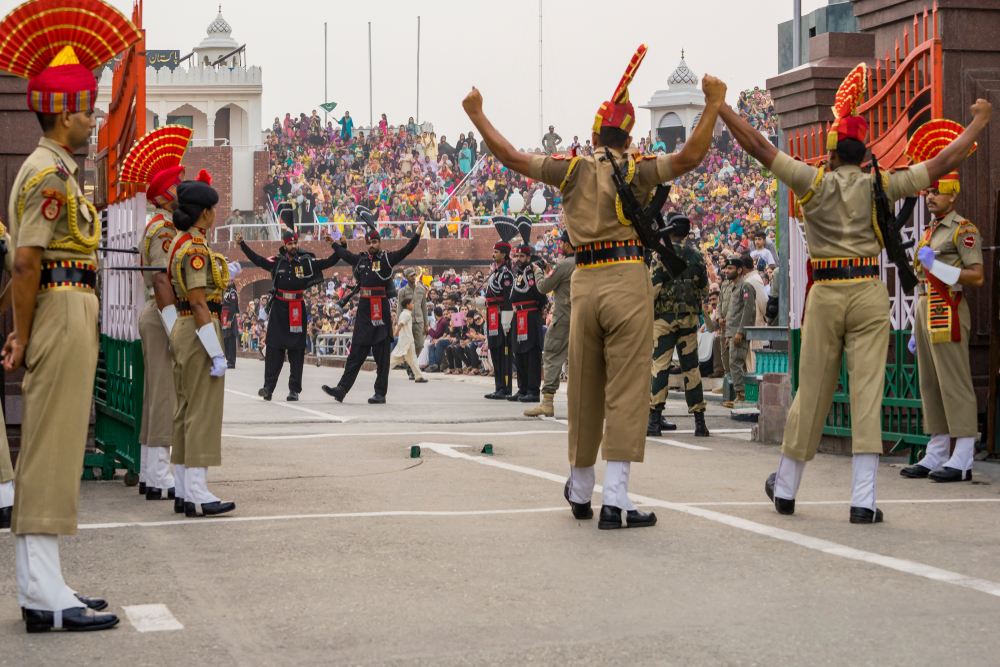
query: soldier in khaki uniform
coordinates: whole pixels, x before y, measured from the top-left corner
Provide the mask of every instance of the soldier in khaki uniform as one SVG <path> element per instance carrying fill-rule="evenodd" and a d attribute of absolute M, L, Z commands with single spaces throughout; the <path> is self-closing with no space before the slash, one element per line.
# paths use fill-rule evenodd
<path fill-rule="evenodd" d="M 16 491 L 12 513 L 19 600 L 28 632 L 101 630 L 117 625 L 116 615 L 93 613 L 108 606 L 104 600 L 80 598 L 65 583 L 61 572 L 58 535 L 76 535 L 80 484 L 99 348 L 96 250 L 102 233 L 95 208 L 84 196 L 74 152 L 86 147 L 96 124 L 92 110 L 98 87 L 92 72 L 142 38 L 140 32 L 118 12 L 103 3 L 89 4 L 86 28 L 79 27 L 77 12 L 38 1 L 22 4 L 0 23 L 0 40 L 8 47 L 0 57 L 0 67 L 18 76 L 28 77 L 28 106 L 37 113 L 44 136 L 17 173 L 9 201 L 8 221 L 15 254 L 12 284 L 15 329 L 3 348 L 4 367 L 9 373 L 24 365 L 21 451 L 15 475 Z M 58 26 L 59 30 L 42 30 L 39 26 Z"/>
<path fill-rule="evenodd" d="M 401 314 L 401 304 L 404 297 L 409 297 L 413 304 L 411 328 L 414 342 L 414 356 L 418 357 L 424 346 L 425 337 L 428 330 L 427 323 L 429 319 L 427 303 L 427 289 L 421 278 L 423 269 L 411 267 L 407 267 L 403 272 L 407 285 L 398 290 L 396 301 L 396 313 L 397 319 Z M 407 374 L 410 380 L 415 379 L 413 371 L 407 364 Z"/>
<path fill-rule="evenodd" d="M 638 202 L 648 202 L 654 188 L 698 166 L 707 152 L 716 118 L 725 96 L 725 84 L 709 75 L 702 80 L 707 102 L 700 121 L 680 153 L 635 159 L 626 153 L 631 144 L 630 131 L 634 124 L 634 109 L 628 101 L 627 87 L 647 50 L 643 44 L 633 58 L 611 101 L 603 103 L 596 117 L 592 135 L 596 156 L 564 159 L 519 153 L 501 136 L 483 114 L 481 94 L 474 88 L 462 103 L 493 154 L 508 168 L 561 189 L 568 233 L 576 249 L 571 298 L 572 306 L 569 351 L 568 407 L 570 476 L 564 492 L 577 518 L 592 518 L 591 501 L 598 450 L 607 461 L 600 528 L 622 528 L 621 511 L 626 510 L 628 527 L 653 526 L 656 515 L 637 511 L 626 494 L 631 461 L 643 461 L 646 436 L 643 430 L 648 403 L 650 351 L 653 343 L 653 290 L 643 258 L 643 248 L 630 221 L 620 214 L 610 161 L 601 161 L 609 151 L 620 164 Z"/>
<path fill-rule="evenodd" d="M 774 147 L 727 106 L 720 114 L 743 148 L 791 188 L 802 211 L 814 282 L 807 298 L 803 323 L 799 386 L 786 425 L 778 471 L 769 477 L 764 487 L 779 513 L 792 514 L 799 484 L 806 462 L 814 458 L 831 403 L 845 351 L 850 374 L 853 462 L 853 488 L 850 515 L 851 523 L 874 523 L 882 520 L 882 512 L 875 507 L 875 480 L 879 456 L 882 452 L 881 408 L 889 335 L 889 299 L 886 285 L 879 280 L 878 262 L 882 247 L 873 222 L 873 177 L 859 169 L 866 155 L 867 124 L 862 117 L 852 115 L 864 89 L 866 75 L 865 66 L 859 64 L 838 91 L 835 121 L 828 140 L 828 162 L 820 168 L 796 161 Z M 885 191 L 892 201 L 920 191 L 955 168 L 963 161 L 992 112 L 989 103 L 981 99 L 973 106 L 974 122 L 957 140 L 932 160 L 883 176 Z"/>
<path fill-rule="evenodd" d="M 673 214 L 668 222 L 669 242 L 673 243 L 677 254 L 689 265 L 684 273 L 672 281 L 658 255 L 654 254 L 650 269 L 652 285 L 656 293 L 654 305 L 654 344 L 652 356 L 650 407 L 647 436 L 659 437 L 663 430 L 675 430 L 677 426 L 663 420 L 662 413 L 668 394 L 669 370 L 676 347 L 683 375 L 684 393 L 689 413 L 694 415 L 696 437 L 706 437 L 710 435 L 705 423 L 704 414 L 707 406 L 704 399 L 698 352 L 698 330 L 701 324 L 702 302 L 710 289 L 707 272 L 702 256 L 690 243 L 684 243 L 690 229 L 690 221 L 685 215 Z"/>
<path fill-rule="evenodd" d="M 206 233 L 215 223 L 215 206 L 218 202 L 218 194 L 211 186 L 211 177 L 202 169 L 196 181 L 184 181 L 178 187 L 178 205 L 173 217 L 178 234 L 171 244 L 167 266 L 176 300 L 177 318 L 170 335 L 176 402 L 173 421 L 171 461 L 174 465 L 176 491 L 175 510 L 191 518 L 232 512 L 236 503 L 222 501 L 207 490 L 207 467 L 221 465 L 221 432 L 227 363 L 222 347 L 222 333 L 219 321 L 222 296 L 229 282 L 230 270 L 221 254 L 211 252 Z"/>
<path fill-rule="evenodd" d="M 728 310 L 734 285 L 732 274 L 736 269 L 726 261 L 721 270 L 723 281 L 720 287 L 720 294 L 718 308 L 718 326 L 721 333 L 722 340 L 720 344 L 722 365 L 724 375 L 731 375 L 729 355 L 732 335 L 727 325 Z M 714 394 L 722 394 L 722 388 L 712 389 Z"/>
<path fill-rule="evenodd" d="M 969 356 L 970 314 L 963 287 L 980 287 L 984 280 L 982 242 L 977 228 L 953 209 L 960 190 L 958 172 L 952 172 L 930 186 L 926 194 L 927 207 L 934 218 L 918 244 L 914 266 L 921 281 L 911 349 L 917 354 L 925 432 L 932 434 L 924 457 L 915 465 L 901 470 L 902 477 L 927 478 L 937 482 L 970 481 L 977 427 L 976 400 L 973 389 Z M 908 145 L 907 155 L 916 163 L 930 159 L 962 132 L 962 126 L 946 119 L 928 122 L 915 132 Z M 951 438 L 956 438 L 955 452 L 949 457 Z"/>
<path fill-rule="evenodd" d="M 176 319 L 175 297 L 166 270 L 143 272 L 144 283 L 151 298 L 147 300 L 139 316 L 138 326 L 142 347 L 145 372 L 140 434 L 141 458 L 138 492 L 148 500 L 175 499 L 174 478 L 170 471 L 170 450 L 175 402 L 172 365 L 169 348 L 169 334 Z M 155 206 L 139 248 L 143 267 L 163 267 L 167 265 L 169 248 L 177 233 L 171 216 L 177 207 L 176 188 L 183 180 L 185 169 L 180 163 L 194 131 L 183 126 L 167 125 L 156 129 L 140 139 L 126 157 L 120 176 L 121 181 L 146 185 L 147 202 Z"/>
<path fill-rule="evenodd" d="M 574 248 L 570 242 L 568 233 L 563 231 L 561 237 L 561 248 L 565 257 L 556 264 L 549 275 L 538 277 L 535 284 L 539 292 L 553 295 L 553 306 L 551 322 L 546 332 L 542 359 L 544 380 L 542 401 L 539 405 L 524 412 L 524 416 L 545 416 L 554 417 L 554 408 L 553 401 L 560 384 L 560 374 L 568 356 L 571 312 L 571 280 L 575 267 Z"/>
<path fill-rule="evenodd" d="M 747 372 L 747 356 L 751 345 L 746 337 L 747 327 L 753 326 L 756 320 L 756 288 L 747 280 L 747 276 L 752 270 L 752 260 L 749 255 L 731 257 L 727 263 L 732 269 L 735 282 L 730 296 L 727 317 L 727 333 L 732 334 L 729 346 L 729 364 L 733 389 L 736 394 L 735 401 L 723 401 L 723 407 L 733 408 L 735 402 L 745 402 L 745 376 Z"/>

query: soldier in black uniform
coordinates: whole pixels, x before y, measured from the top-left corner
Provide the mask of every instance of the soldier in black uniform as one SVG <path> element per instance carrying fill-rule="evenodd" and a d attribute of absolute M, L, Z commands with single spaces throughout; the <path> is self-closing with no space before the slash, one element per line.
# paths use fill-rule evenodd
<path fill-rule="evenodd" d="M 220 323 L 223 331 L 224 345 L 224 350 L 227 361 L 227 366 L 230 370 L 235 368 L 238 339 L 239 335 L 238 322 L 239 307 L 238 294 L 234 282 L 230 281 L 223 296 L 221 319 Z"/>
<path fill-rule="evenodd" d="M 512 327 L 513 349 L 515 355 L 517 370 L 518 392 L 508 397 L 507 401 L 518 401 L 528 403 L 536 403 L 540 401 L 542 354 L 544 343 L 543 320 L 542 313 L 549 299 L 536 288 L 536 276 L 532 259 L 533 250 L 525 238 L 525 243 L 518 247 L 515 256 L 514 284 L 509 298 L 514 311 L 514 323 Z"/>
<path fill-rule="evenodd" d="M 371 352 L 377 367 L 375 394 L 367 401 L 372 404 L 384 404 L 388 385 L 392 322 L 389 300 L 393 295 L 393 269 L 417 248 L 424 225 L 421 221 L 415 234 L 402 249 L 390 252 L 382 251 L 378 231 L 369 212 L 362 207 L 357 207 L 356 212 L 370 228 L 366 236 L 367 251 L 356 255 L 340 245 L 333 245 L 336 256 L 354 267 L 356 286 L 360 288 L 359 301 L 350 351 L 345 364 L 345 370 L 337 386 L 321 386 L 324 392 L 342 402 L 352 387 L 364 361 Z"/>
<path fill-rule="evenodd" d="M 276 386 L 284 362 L 286 350 L 290 366 L 289 391 L 286 401 L 297 401 L 302 388 L 301 381 L 307 338 L 304 293 L 307 288 L 323 279 L 322 271 L 335 265 L 340 259 L 336 252 L 328 258 L 320 260 L 311 252 L 298 250 L 298 234 L 286 228 L 282 233 L 283 246 L 275 256 L 264 258 L 252 251 L 238 233 L 236 239 L 247 258 L 257 266 L 270 272 L 273 279 L 266 342 L 264 387 L 259 390 L 258 395 L 269 401 Z"/>
<path fill-rule="evenodd" d="M 493 223 L 502 239 L 494 245 L 493 255 L 495 269 L 488 277 L 486 283 L 487 323 L 487 340 L 494 371 L 495 392 L 485 395 L 486 399 L 500 400 L 508 398 L 512 393 L 512 358 L 510 329 L 513 318 L 510 298 L 514 280 L 510 257 L 512 248 L 510 241 L 518 232 L 514 220 L 506 217 L 498 216 L 493 218 Z"/>

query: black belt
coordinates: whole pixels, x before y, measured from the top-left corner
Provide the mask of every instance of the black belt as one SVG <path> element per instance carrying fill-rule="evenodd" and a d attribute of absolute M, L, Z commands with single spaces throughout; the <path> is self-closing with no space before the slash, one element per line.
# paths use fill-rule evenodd
<path fill-rule="evenodd" d="M 575 253 L 575 266 L 584 267 L 627 261 L 642 261 L 644 257 L 644 250 L 641 244 L 634 242 L 600 242 L 576 248 Z"/>
<path fill-rule="evenodd" d="M 814 282 L 819 282 L 840 281 L 873 278 L 878 278 L 880 275 L 880 270 L 878 266 L 845 266 L 847 267 L 825 268 L 814 268 L 812 274 Z"/>
<path fill-rule="evenodd" d="M 62 266 L 52 266 L 41 269 L 39 287 L 42 290 L 64 287 L 70 287 L 93 290 L 97 281 L 97 274 L 95 270 Z"/>
<path fill-rule="evenodd" d="M 538 306 L 536 302 L 531 302 L 529 303 L 519 304 L 517 303 L 513 304 L 513 309 L 515 312 L 526 311 L 538 311 Z"/>
<path fill-rule="evenodd" d="M 290 292 L 279 290 L 277 290 L 275 294 L 276 298 L 287 301 L 299 301 L 304 299 L 304 292 L 300 291 L 294 291 Z"/>
<path fill-rule="evenodd" d="M 190 301 L 185 299 L 178 299 L 175 306 L 178 316 L 192 316 L 192 311 Z M 211 315 L 217 318 L 221 315 L 222 308 L 222 304 L 220 301 L 208 300 L 207 304 Z"/>

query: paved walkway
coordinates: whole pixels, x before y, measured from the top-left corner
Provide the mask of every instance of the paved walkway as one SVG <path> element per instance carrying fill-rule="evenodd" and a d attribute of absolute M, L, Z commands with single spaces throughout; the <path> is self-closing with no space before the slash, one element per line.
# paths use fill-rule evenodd
<path fill-rule="evenodd" d="M 887 522 L 873 527 L 848 524 L 850 458 L 821 455 L 808 467 L 794 517 L 776 515 L 763 493 L 763 482 L 776 465 L 778 448 L 752 443 L 745 423 L 731 421 L 717 402 L 710 402 L 708 423 L 714 437 L 696 440 L 682 401 L 670 400 L 666 413 L 681 429 L 647 443 L 645 463 L 633 466 L 631 490 L 636 502 L 658 513 L 659 525 L 646 530 L 597 531 L 596 521 L 574 521 L 561 495 L 567 467 L 564 421 L 523 418 L 524 405 L 486 401 L 487 379 L 409 384 L 401 371 L 392 371 L 388 405 L 368 406 L 374 374 L 364 372 L 344 404 L 333 402 L 318 387 L 336 382 L 340 369 L 306 367 L 302 402 L 288 405 L 281 387 L 270 404 L 257 399 L 264 363 L 241 359 L 227 377 L 223 467 L 209 472 L 210 489 L 239 508 L 228 518 L 189 520 L 172 513 L 172 504 L 147 502 L 119 481 L 83 483 L 79 535 L 61 542 L 66 581 L 84 594 L 105 596 L 124 622 L 111 632 L 27 636 L 17 606 L 12 535 L 0 535 L 0 666 L 5 665 L 508 665 L 995 665 L 1000 646 L 992 621 L 1000 610 L 1000 574 L 997 570 L 1000 466 L 977 462 L 975 484 L 945 485 L 900 478 L 892 458 L 880 465 L 878 495 Z M 565 395 L 556 397 L 556 417 L 565 417 Z M 421 459 L 408 458 L 411 445 L 421 445 Z M 488 442 L 495 455 L 479 453 Z"/>

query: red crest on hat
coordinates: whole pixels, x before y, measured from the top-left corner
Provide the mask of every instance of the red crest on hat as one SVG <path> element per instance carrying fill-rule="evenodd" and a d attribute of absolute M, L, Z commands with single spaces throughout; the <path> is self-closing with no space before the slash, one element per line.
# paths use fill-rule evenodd
<path fill-rule="evenodd" d="M 939 119 L 930 121 L 920 126 L 914 133 L 907 145 L 906 152 L 907 157 L 914 163 L 924 162 L 935 157 L 946 147 L 964 132 L 964 127 L 959 123 L 946 119 Z M 945 175 L 938 181 L 933 183 L 931 187 L 945 194 L 960 192 L 959 175 L 956 170 Z M 969 155 L 977 149 L 978 144 L 974 143 Z"/>
<path fill-rule="evenodd" d="M 647 44 L 642 44 L 636 51 L 629 64 L 610 101 L 604 102 L 596 115 L 593 131 L 599 134 L 601 127 L 613 127 L 630 132 L 635 122 L 635 113 L 633 105 L 629 101 L 628 87 L 645 56 L 648 49 Z"/>
<path fill-rule="evenodd" d="M 193 134 L 193 129 L 177 125 L 167 125 L 156 129 L 142 137 L 130 151 L 125 160 L 119 177 L 122 182 L 148 184 L 146 194 L 148 199 L 161 206 L 176 198 L 175 187 L 183 181 L 185 168 L 180 165 Z"/>
<path fill-rule="evenodd" d="M 832 110 L 835 118 L 827 138 L 826 150 L 835 150 L 838 142 L 844 139 L 854 139 L 864 142 L 869 129 L 866 119 L 856 115 L 856 110 L 862 99 L 866 89 L 867 73 L 868 69 L 866 63 L 860 63 L 853 69 L 843 81 L 838 89 Z"/>

